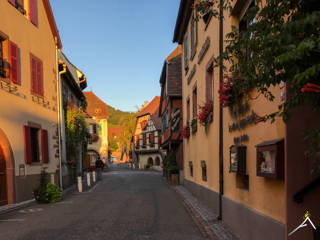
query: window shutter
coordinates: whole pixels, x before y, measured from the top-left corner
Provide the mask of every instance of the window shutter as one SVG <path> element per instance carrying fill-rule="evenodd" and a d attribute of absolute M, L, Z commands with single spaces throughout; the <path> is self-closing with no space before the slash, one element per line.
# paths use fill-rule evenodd
<path fill-rule="evenodd" d="M 15 6 L 15 0 L 7 0 L 14 6 Z"/>
<path fill-rule="evenodd" d="M 43 89 L 42 74 L 42 63 L 38 61 L 36 63 L 37 74 L 36 72 L 37 84 L 37 93 L 43 95 Z"/>
<path fill-rule="evenodd" d="M 37 26 L 37 0 L 30 0 L 30 21 Z"/>
<path fill-rule="evenodd" d="M 146 134 L 143 134 L 143 145 L 146 145 Z"/>
<path fill-rule="evenodd" d="M 19 65 L 18 50 L 18 46 L 12 42 L 10 40 L 10 80 L 14 83 L 19 84 Z"/>
<path fill-rule="evenodd" d="M 48 144 L 48 134 L 47 130 L 42 129 L 41 132 L 42 149 L 42 159 L 43 157 L 42 162 L 45 163 L 49 163 L 49 159 Z"/>
<path fill-rule="evenodd" d="M 198 21 L 195 21 L 196 15 L 197 14 L 195 10 L 194 11 L 194 19 L 193 17 L 194 25 L 194 47 L 196 47 L 197 43 L 197 25 Z"/>
<path fill-rule="evenodd" d="M 139 136 L 136 136 L 136 146 L 139 146 Z"/>
<path fill-rule="evenodd" d="M 154 143 L 154 133 L 150 133 L 149 137 L 149 141 L 150 143 Z"/>
<path fill-rule="evenodd" d="M 186 33 L 184 37 L 184 67 L 185 69 L 188 68 L 188 33 Z"/>
<path fill-rule="evenodd" d="M 32 163 L 32 156 L 31 139 L 31 128 L 27 126 L 23 126 L 24 135 L 24 139 L 25 155 L 25 163 L 28 164 Z"/>
<path fill-rule="evenodd" d="M 32 56 L 31 57 L 31 88 L 33 92 L 37 93 L 37 63 L 36 59 Z"/>

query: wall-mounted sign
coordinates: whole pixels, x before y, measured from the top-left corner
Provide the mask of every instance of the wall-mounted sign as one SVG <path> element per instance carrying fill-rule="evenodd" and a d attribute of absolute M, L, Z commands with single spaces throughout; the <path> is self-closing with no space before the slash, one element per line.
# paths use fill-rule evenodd
<path fill-rule="evenodd" d="M 229 125 L 229 132 L 236 131 L 234 130 L 239 130 L 244 128 L 248 125 L 254 123 L 256 120 L 256 114 L 252 109 L 252 114 L 243 119 L 239 120 L 238 122 L 234 123 L 231 125 Z"/>
<path fill-rule="evenodd" d="M 210 37 L 208 36 L 205 41 L 200 52 L 198 56 L 198 64 L 200 64 L 206 53 L 207 52 L 210 45 Z"/>
<path fill-rule="evenodd" d="M 196 66 L 195 63 L 187 79 L 187 84 L 189 84 L 193 77 L 195 73 L 196 69 Z"/>
<path fill-rule="evenodd" d="M 234 144 L 239 144 L 237 143 L 248 141 L 249 140 L 249 136 L 246 134 L 244 134 L 239 137 L 234 137 Z"/>
<path fill-rule="evenodd" d="M 171 131 L 174 132 L 180 132 L 180 108 L 172 108 L 171 125 Z"/>

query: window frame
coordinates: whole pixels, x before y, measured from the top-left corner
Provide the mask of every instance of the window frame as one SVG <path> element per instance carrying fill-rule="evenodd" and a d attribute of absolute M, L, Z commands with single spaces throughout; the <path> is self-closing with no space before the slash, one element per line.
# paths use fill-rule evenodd
<path fill-rule="evenodd" d="M 2 32 L 0 30 L 0 43 L 1 47 L 0 56 L 0 65 L 1 63 L 0 70 L 0 79 L 5 82 L 10 83 L 10 55 L 9 46 L 10 42 L 8 36 Z M 2 74 L 1 72 L 2 70 Z"/>

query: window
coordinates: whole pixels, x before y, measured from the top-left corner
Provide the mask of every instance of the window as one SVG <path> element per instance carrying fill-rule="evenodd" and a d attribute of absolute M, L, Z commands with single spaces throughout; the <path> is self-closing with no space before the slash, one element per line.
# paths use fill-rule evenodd
<path fill-rule="evenodd" d="M 246 146 L 240 145 L 232 145 L 230 148 L 230 168 L 229 172 L 244 173 L 246 173 Z"/>
<path fill-rule="evenodd" d="M 214 79 L 214 66 L 213 61 L 214 63 L 214 57 L 212 57 L 208 63 L 206 67 L 206 101 L 213 101 L 214 85 L 213 83 Z"/>
<path fill-rule="evenodd" d="M 17 9 L 24 15 L 26 15 L 26 12 L 24 8 L 23 0 L 7 0 Z"/>
<path fill-rule="evenodd" d="M 149 136 L 149 143 L 154 143 L 154 133 L 150 133 Z"/>
<path fill-rule="evenodd" d="M 190 176 L 193 177 L 193 162 L 191 161 L 189 161 L 190 172 Z"/>
<path fill-rule="evenodd" d="M 147 126 L 147 120 L 145 120 L 141 122 L 141 126 L 142 130 L 145 130 Z"/>
<path fill-rule="evenodd" d="M 97 124 L 90 124 L 90 126 L 89 133 L 92 134 L 96 134 L 97 132 Z"/>
<path fill-rule="evenodd" d="M 192 98 L 193 104 L 192 108 L 193 112 L 193 118 L 196 118 L 197 116 L 197 108 L 198 110 L 197 103 L 197 88 L 196 83 L 193 89 L 193 100 Z"/>
<path fill-rule="evenodd" d="M 10 40 L 10 80 L 14 83 L 19 84 L 19 61 L 18 50 L 18 46 L 12 42 Z"/>
<path fill-rule="evenodd" d="M 166 112 L 166 130 L 169 126 L 169 110 L 167 107 Z"/>
<path fill-rule="evenodd" d="M 9 71 L 10 65 L 8 61 L 6 60 L 8 55 L 8 41 L 7 37 L 3 35 L 0 32 L 0 78 L 9 78 Z"/>
<path fill-rule="evenodd" d="M 166 119 L 166 114 L 164 113 L 162 117 L 162 133 L 164 133 L 166 129 L 165 123 Z"/>
<path fill-rule="evenodd" d="M 190 98 L 188 95 L 186 102 L 187 102 L 186 106 L 187 118 L 187 122 L 191 121 L 190 120 Z"/>
<path fill-rule="evenodd" d="M 161 158 L 157 157 L 155 159 L 155 166 L 160 166 L 160 159 Z"/>
<path fill-rule="evenodd" d="M 203 160 L 201 161 L 202 175 L 202 179 L 203 181 L 207 181 L 207 173 L 206 164 L 205 160 Z"/>
<path fill-rule="evenodd" d="M 243 174 L 237 174 L 236 177 L 236 187 L 240 189 L 247 190 L 249 190 L 249 175 Z"/>
<path fill-rule="evenodd" d="M 43 96 L 43 68 L 42 61 L 41 61 L 37 58 L 35 56 L 31 55 L 31 91 L 35 93 Z"/>
<path fill-rule="evenodd" d="M 25 163 L 29 164 L 34 163 L 48 163 L 49 161 L 48 146 L 48 135 L 47 130 L 41 129 L 37 127 L 25 126 L 24 127 L 24 131 L 25 153 Z"/>
<path fill-rule="evenodd" d="M 146 146 L 146 134 L 143 134 L 143 146 Z"/>
<path fill-rule="evenodd" d="M 194 10 L 190 21 L 189 24 L 189 34 L 190 38 L 189 45 L 189 50 L 190 56 L 189 56 L 191 60 L 194 58 L 196 52 L 197 40 L 197 21 L 195 21 L 195 17 L 196 11 Z"/>
<path fill-rule="evenodd" d="M 153 160 L 150 156 L 150 158 L 148 158 L 147 164 L 150 164 L 148 165 L 153 166 Z"/>
<path fill-rule="evenodd" d="M 188 67 L 188 31 L 184 36 L 184 48 L 183 46 L 184 54 L 184 68 L 187 73 Z"/>

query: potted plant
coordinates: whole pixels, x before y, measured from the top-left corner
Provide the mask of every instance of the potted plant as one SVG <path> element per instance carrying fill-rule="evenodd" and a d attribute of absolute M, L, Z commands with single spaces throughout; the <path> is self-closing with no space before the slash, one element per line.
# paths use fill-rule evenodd
<path fill-rule="evenodd" d="M 179 183 L 179 168 L 176 166 L 170 166 L 168 170 L 170 171 L 171 179 L 171 184 L 174 185 L 178 185 Z"/>

